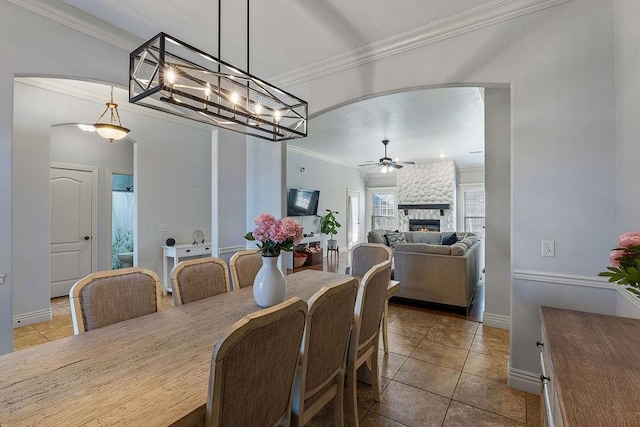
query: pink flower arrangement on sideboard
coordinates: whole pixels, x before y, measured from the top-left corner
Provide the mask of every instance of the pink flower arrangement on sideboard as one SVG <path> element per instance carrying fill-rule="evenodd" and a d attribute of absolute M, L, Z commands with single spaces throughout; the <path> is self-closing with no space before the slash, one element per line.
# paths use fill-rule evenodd
<path fill-rule="evenodd" d="M 256 227 L 253 232 L 249 232 L 243 237 L 250 241 L 260 241 L 257 245 L 263 257 L 278 257 L 282 251 L 292 252 L 294 246 L 300 243 L 303 238 L 303 226 L 297 221 L 288 217 L 281 219 L 276 219 L 273 215 L 264 213 L 258 216 L 255 220 Z"/>
<path fill-rule="evenodd" d="M 626 286 L 626 289 L 640 297 L 640 232 L 634 231 L 620 235 L 617 242 L 617 246 L 612 251 L 609 258 L 611 266 L 607 267 L 607 271 L 599 273 L 599 276 L 609 277 L 609 282 L 615 282 L 620 285 Z"/>

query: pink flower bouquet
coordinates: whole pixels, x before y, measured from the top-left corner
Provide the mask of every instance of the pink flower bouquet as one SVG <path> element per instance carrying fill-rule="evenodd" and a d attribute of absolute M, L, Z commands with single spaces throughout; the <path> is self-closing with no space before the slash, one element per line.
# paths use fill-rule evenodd
<path fill-rule="evenodd" d="M 250 241 L 257 241 L 262 242 L 257 244 L 263 257 L 276 257 L 280 255 L 281 251 L 293 251 L 294 245 L 299 244 L 303 237 L 303 227 L 299 222 L 291 218 L 276 219 L 273 215 L 263 213 L 256 218 L 255 222 L 256 226 L 253 232 L 249 232 L 243 237 Z"/>
<path fill-rule="evenodd" d="M 599 273 L 599 276 L 609 277 L 609 282 L 614 282 L 626 286 L 629 291 L 640 297 L 640 232 L 629 232 L 621 235 L 618 240 L 617 247 L 612 250 L 609 258 L 611 266 L 607 267 L 607 271 Z"/>

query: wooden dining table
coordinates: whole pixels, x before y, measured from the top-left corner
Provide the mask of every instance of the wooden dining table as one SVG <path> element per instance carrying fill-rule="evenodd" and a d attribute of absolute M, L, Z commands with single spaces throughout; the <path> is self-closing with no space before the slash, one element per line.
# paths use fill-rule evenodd
<path fill-rule="evenodd" d="M 56 426 L 101 425 L 158 426 L 173 425 L 203 425 L 212 351 L 215 344 L 232 324 L 248 314 L 262 309 L 254 302 L 251 286 L 234 291 L 115 324 L 77 335 L 0 356 L 0 426 Z M 297 296 L 307 301 L 324 286 L 351 280 L 352 276 L 311 270 L 286 275 L 287 298 Z M 387 298 L 397 292 L 398 282 L 389 284 Z"/>

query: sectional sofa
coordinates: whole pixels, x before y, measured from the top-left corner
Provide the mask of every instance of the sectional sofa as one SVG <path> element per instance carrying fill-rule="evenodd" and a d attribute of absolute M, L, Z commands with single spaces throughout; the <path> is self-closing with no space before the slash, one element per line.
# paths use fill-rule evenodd
<path fill-rule="evenodd" d="M 391 246 L 394 252 L 394 279 L 400 281 L 400 290 L 396 296 L 402 298 L 446 305 L 465 310 L 471 305 L 480 276 L 479 253 L 480 242 L 475 234 L 463 232 L 394 232 L 387 230 L 372 230 L 368 235 L 368 242 L 373 243 L 381 243 Z"/>

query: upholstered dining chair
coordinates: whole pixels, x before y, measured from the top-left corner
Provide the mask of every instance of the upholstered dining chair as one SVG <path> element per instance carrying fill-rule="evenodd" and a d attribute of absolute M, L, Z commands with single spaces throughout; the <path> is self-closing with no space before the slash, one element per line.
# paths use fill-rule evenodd
<path fill-rule="evenodd" d="M 393 256 L 393 251 L 387 246 L 383 244 L 371 243 L 362 243 L 353 247 L 351 253 L 351 264 L 347 269 L 347 274 L 361 277 L 372 267 L 377 264 L 386 260 L 392 261 Z M 383 348 L 385 353 L 388 353 L 388 333 L 387 329 L 388 317 L 388 300 L 385 299 L 382 321 L 382 328 Z"/>
<path fill-rule="evenodd" d="M 189 303 L 230 291 L 229 272 L 225 261 L 214 257 L 207 257 L 182 261 L 173 268 L 171 273 L 172 287 L 172 293 L 175 306 Z"/>
<path fill-rule="evenodd" d="M 205 415 L 205 426 L 263 426 L 289 425 L 291 417 L 292 394 L 307 312 L 307 303 L 299 298 L 295 297 L 277 305 L 248 315 L 231 326 L 227 332 L 216 344 L 213 350 Z"/>
<path fill-rule="evenodd" d="M 252 286 L 256 275 L 262 266 L 262 258 L 260 252 L 257 250 L 243 250 L 235 253 L 230 260 L 230 268 L 233 285 L 233 289 L 237 290 L 244 287 Z"/>
<path fill-rule="evenodd" d="M 160 311 L 161 307 L 161 288 L 158 275 L 153 271 L 137 267 L 131 267 L 122 269 L 94 272 L 75 283 L 69 292 L 74 331 L 76 335 L 95 329 L 126 320 Z"/>
<path fill-rule="evenodd" d="M 371 380 L 373 388 L 373 395 L 375 402 L 380 401 L 378 378 L 378 348 L 381 319 L 387 290 L 391 274 L 391 261 L 383 261 L 370 269 L 363 277 L 359 286 L 355 305 L 353 326 L 349 343 L 346 369 L 347 381 L 348 413 L 350 425 L 358 427 L 357 396 L 357 374 L 358 368 L 367 362 L 371 372 Z"/>
<path fill-rule="evenodd" d="M 324 287 L 315 294 L 308 302 L 309 309 L 301 351 L 298 371 L 294 390 L 292 416 L 292 426 L 304 426 L 328 403 L 333 402 L 334 426 L 342 426 L 344 421 L 343 408 L 346 356 L 353 318 L 358 285 L 357 279 L 346 279 L 339 283 Z"/>

